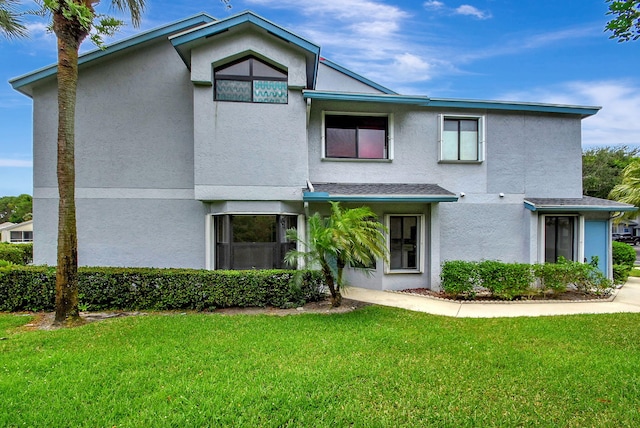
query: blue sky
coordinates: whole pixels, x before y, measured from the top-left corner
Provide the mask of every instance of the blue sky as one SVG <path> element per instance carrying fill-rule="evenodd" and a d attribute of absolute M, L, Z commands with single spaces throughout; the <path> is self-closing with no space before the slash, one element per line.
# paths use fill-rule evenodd
<path fill-rule="evenodd" d="M 618 43 L 603 32 L 607 7 L 604 0 L 450 0 L 433 1 L 331 0 L 230 0 L 232 8 L 228 11 L 219 0 L 149 0 L 140 31 L 127 25 L 112 41 L 204 11 L 219 19 L 248 9 L 321 46 L 323 56 L 400 93 L 449 98 L 542 102 L 604 107 L 597 115 L 583 121 L 583 147 L 623 144 L 634 145 L 640 143 L 640 42 Z M 27 19 L 31 38 L 23 40 L 0 40 L 0 196 L 32 192 L 32 100 L 13 90 L 7 80 L 56 62 L 55 37 L 46 31 L 46 22 L 40 18 Z M 95 49 L 88 40 L 84 42 L 82 51 Z M 106 14 L 108 1 L 104 0 L 98 10 Z"/>

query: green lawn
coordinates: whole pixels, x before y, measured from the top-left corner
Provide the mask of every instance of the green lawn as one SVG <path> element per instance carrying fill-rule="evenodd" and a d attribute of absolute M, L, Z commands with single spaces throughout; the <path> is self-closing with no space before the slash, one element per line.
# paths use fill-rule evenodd
<path fill-rule="evenodd" d="M 343 315 L 245 316 L 224 316 L 212 314 L 158 315 L 113 319 L 68 330 L 48 331 L 24 331 L 14 328 L 29 321 L 28 317 L 0 313 L 0 362 L 0 426 L 72 427 L 295 426 L 367 427 L 426 426 L 567 426 L 640 427 L 640 314 L 591 315 L 533 318 L 477 319 L 453 319 L 383 307 L 369 307 Z"/>

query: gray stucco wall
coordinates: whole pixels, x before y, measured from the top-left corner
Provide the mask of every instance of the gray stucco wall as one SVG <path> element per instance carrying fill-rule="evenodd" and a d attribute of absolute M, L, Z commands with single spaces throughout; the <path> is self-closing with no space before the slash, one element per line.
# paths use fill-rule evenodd
<path fill-rule="evenodd" d="M 110 56 L 108 61 L 98 61 L 80 69 L 76 118 L 76 190 L 80 265 L 91 265 L 204 267 L 204 206 L 193 198 L 193 125 L 192 86 L 187 68 L 167 40 L 149 44 L 125 54 Z M 55 82 L 47 81 L 34 89 L 34 230 L 37 237 L 34 246 L 34 262 L 56 265 L 57 207 L 56 150 L 57 110 Z"/>
<path fill-rule="evenodd" d="M 318 70 L 316 86 L 316 90 L 319 90 L 353 92 L 364 93 L 382 93 L 382 92 L 372 87 L 354 79 L 320 62 L 318 65 Z"/>
<path fill-rule="evenodd" d="M 306 105 L 302 97 L 300 88 L 306 84 L 306 68 L 304 55 L 278 39 L 262 38 L 251 31 L 233 38 L 225 37 L 214 40 L 193 50 L 193 80 L 211 79 L 213 66 L 250 53 L 259 56 L 287 69 L 290 87 L 287 104 L 268 104 L 214 101 L 214 86 L 199 86 L 194 89 L 195 114 L 194 118 L 195 138 L 195 197 L 202 200 L 244 199 L 274 200 L 299 200 L 307 178 L 306 117 Z"/>

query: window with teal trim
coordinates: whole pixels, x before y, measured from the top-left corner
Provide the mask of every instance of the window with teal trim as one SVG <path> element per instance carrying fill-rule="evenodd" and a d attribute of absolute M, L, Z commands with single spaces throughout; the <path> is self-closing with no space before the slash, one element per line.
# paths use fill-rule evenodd
<path fill-rule="evenodd" d="M 249 56 L 214 69 L 215 85 L 215 100 L 222 101 L 287 104 L 288 98 L 287 73 L 268 64 L 254 57 Z"/>

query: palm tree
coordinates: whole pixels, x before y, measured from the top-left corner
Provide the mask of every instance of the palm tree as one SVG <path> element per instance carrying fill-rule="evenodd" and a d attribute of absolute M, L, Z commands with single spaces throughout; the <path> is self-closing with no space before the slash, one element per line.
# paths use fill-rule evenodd
<path fill-rule="evenodd" d="M 58 60 L 57 80 L 58 84 L 58 104 L 57 169 L 59 196 L 58 245 L 56 280 L 56 301 L 55 322 L 59 324 L 67 320 L 79 319 L 78 302 L 76 209 L 75 204 L 75 112 L 78 75 L 78 53 L 81 44 L 94 27 L 100 34 L 111 34 L 123 23 L 113 18 L 105 17 L 97 14 L 94 8 L 99 2 L 98 0 L 43 0 L 43 8 L 53 16 L 52 28 L 57 38 Z M 139 26 L 146 0 L 111 0 L 111 6 L 117 10 L 130 12 L 131 21 L 135 27 Z"/>
<path fill-rule="evenodd" d="M 27 34 L 27 29 L 22 23 L 21 18 L 21 14 L 18 12 L 17 7 L 19 3 L 19 0 L 0 0 L 0 33 L 7 38 L 18 37 L 25 37 Z"/>
<path fill-rule="evenodd" d="M 308 223 L 308 241 L 298 235 L 295 230 L 288 230 L 288 238 L 302 243 L 307 251 L 299 251 L 293 250 L 287 253 L 285 260 L 291 265 L 301 258 L 311 265 L 319 265 L 325 282 L 329 289 L 331 296 L 331 302 L 334 307 L 340 306 L 342 299 L 341 290 L 345 285 L 343 277 L 344 268 L 348 266 L 367 273 L 371 272 L 371 265 L 378 259 L 387 259 L 387 253 L 385 237 L 386 228 L 375 219 L 376 215 L 370 208 L 364 207 L 349 209 L 343 209 L 338 202 L 331 202 L 331 216 L 324 218 L 318 213 L 310 217 Z"/>
<path fill-rule="evenodd" d="M 621 176 L 621 184 L 616 185 L 609 194 L 609 198 L 622 202 L 634 205 L 640 208 L 640 159 L 635 159 L 623 169 Z M 635 212 L 629 212 L 623 217 L 628 218 L 636 217 L 637 213 Z"/>

